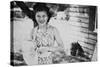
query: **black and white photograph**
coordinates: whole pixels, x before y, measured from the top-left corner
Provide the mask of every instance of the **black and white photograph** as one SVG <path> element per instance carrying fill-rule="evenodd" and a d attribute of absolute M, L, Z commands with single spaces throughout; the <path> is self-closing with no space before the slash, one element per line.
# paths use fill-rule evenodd
<path fill-rule="evenodd" d="M 15 66 L 28 66 L 39 65 L 58 64 L 76 63 L 85 62 L 96 62 L 98 59 L 97 55 L 98 41 L 97 39 L 98 33 L 97 34 L 98 28 L 98 17 L 97 6 L 93 5 L 88 5 L 68 4 L 56 3 L 29 1 L 11 1 L 10 4 L 10 31 L 10 65 Z"/>

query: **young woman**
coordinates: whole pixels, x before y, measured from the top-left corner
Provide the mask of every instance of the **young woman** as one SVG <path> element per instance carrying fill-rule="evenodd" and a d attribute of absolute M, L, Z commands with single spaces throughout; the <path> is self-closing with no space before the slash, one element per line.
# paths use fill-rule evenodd
<path fill-rule="evenodd" d="M 34 8 L 35 16 L 35 21 L 37 24 L 37 25 L 32 31 L 32 35 L 31 33 L 32 40 L 35 46 L 34 49 L 35 52 L 37 57 L 39 58 L 37 58 L 38 60 L 38 64 L 48 64 L 52 63 L 52 55 L 51 54 L 56 51 L 63 51 L 64 50 L 63 43 L 60 37 L 58 30 L 54 27 L 48 24 L 49 20 L 51 16 L 50 11 L 49 13 L 49 8 L 44 4 L 38 3 L 32 8 Z M 55 40 L 57 42 L 58 46 L 54 46 Z"/>
<path fill-rule="evenodd" d="M 31 39 L 32 44 L 31 47 L 28 43 L 26 46 L 23 46 L 24 50 L 23 48 L 23 57 L 26 63 L 26 64 L 30 65 L 37 64 L 51 64 L 52 62 L 53 57 L 53 53 L 59 51 L 64 51 L 63 43 L 60 37 L 58 30 L 54 27 L 48 24 L 49 21 L 51 17 L 51 13 L 49 12 L 49 8 L 47 7 L 45 3 L 36 3 L 33 7 L 34 12 L 34 14 L 31 13 L 33 13 L 33 12 L 30 13 L 31 12 L 28 13 L 29 10 L 24 8 L 23 9 L 21 5 L 25 5 L 23 3 L 19 2 L 20 3 L 16 2 L 18 6 L 19 5 L 25 12 L 26 10 L 26 14 L 29 15 L 32 14 L 30 17 L 32 18 L 34 22 L 34 26 L 35 26 L 33 30 L 32 28 Z M 55 41 L 57 42 L 58 46 L 56 46 L 54 45 Z"/>

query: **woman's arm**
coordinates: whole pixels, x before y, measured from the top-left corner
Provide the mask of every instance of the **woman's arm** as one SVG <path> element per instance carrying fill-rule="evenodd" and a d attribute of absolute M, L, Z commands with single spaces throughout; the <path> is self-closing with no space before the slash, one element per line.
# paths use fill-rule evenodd
<path fill-rule="evenodd" d="M 64 52 L 64 46 L 59 33 L 57 29 L 55 28 L 53 29 L 54 33 L 54 37 L 58 45 L 57 47 L 50 47 L 51 52 L 52 51 L 56 51 L 63 50 Z"/>
<path fill-rule="evenodd" d="M 64 48 L 64 46 L 59 33 L 57 29 L 55 27 L 54 30 L 54 36 L 57 43 L 59 47 Z"/>

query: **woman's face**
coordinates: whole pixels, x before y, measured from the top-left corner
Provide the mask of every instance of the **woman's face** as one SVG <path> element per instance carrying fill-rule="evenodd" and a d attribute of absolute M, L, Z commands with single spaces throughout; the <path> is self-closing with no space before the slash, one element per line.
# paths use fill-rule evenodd
<path fill-rule="evenodd" d="M 36 13 L 35 18 L 37 22 L 40 26 L 43 25 L 45 25 L 47 23 L 48 17 L 46 12 L 44 11 L 40 11 Z"/>

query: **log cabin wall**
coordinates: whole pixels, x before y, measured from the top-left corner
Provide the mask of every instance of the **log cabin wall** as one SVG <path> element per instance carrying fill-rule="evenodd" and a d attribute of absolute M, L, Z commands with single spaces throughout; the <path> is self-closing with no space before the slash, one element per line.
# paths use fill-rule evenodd
<path fill-rule="evenodd" d="M 66 49 L 70 50 L 71 46 L 70 48 L 71 43 L 75 42 L 79 42 L 79 43 L 85 52 L 85 53 L 89 58 L 93 58 L 92 57 L 97 41 L 97 32 L 93 32 L 97 29 L 97 20 L 95 19 L 97 15 L 96 14 L 96 10 L 97 10 L 96 6 L 92 6 L 78 5 L 64 5 L 64 3 L 62 7 L 61 4 L 60 4 L 58 9 L 56 9 L 55 7 L 54 12 L 56 12 L 57 16 L 53 18 L 55 18 L 56 19 L 51 19 L 50 22 L 51 22 L 50 24 L 56 27 L 56 29 L 57 27 L 59 31 L 62 39 L 64 43 L 65 49 Z M 70 54 L 69 52 L 71 51 L 68 51 L 68 54 Z M 59 11 L 56 11 L 57 10 Z"/>
<path fill-rule="evenodd" d="M 77 38 L 79 43 L 82 47 L 86 54 L 87 56 L 88 54 L 88 57 L 92 58 L 93 53 L 97 42 L 97 34 L 98 33 L 94 32 L 95 27 L 95 23 L 98 23 L 96 22 L 95 21 L 96 11 L 96 7 L 94 6 L 80 6 L 82 5 L 78 6 L 73 6 L 71 5 L 67 8 L 69 9 L 70 21 L 69 22 L 71 27 L 72 25 L 72 30 L 73 30 L 70 35 L 71 35 L 72 39 L 75 38 Z"/>

